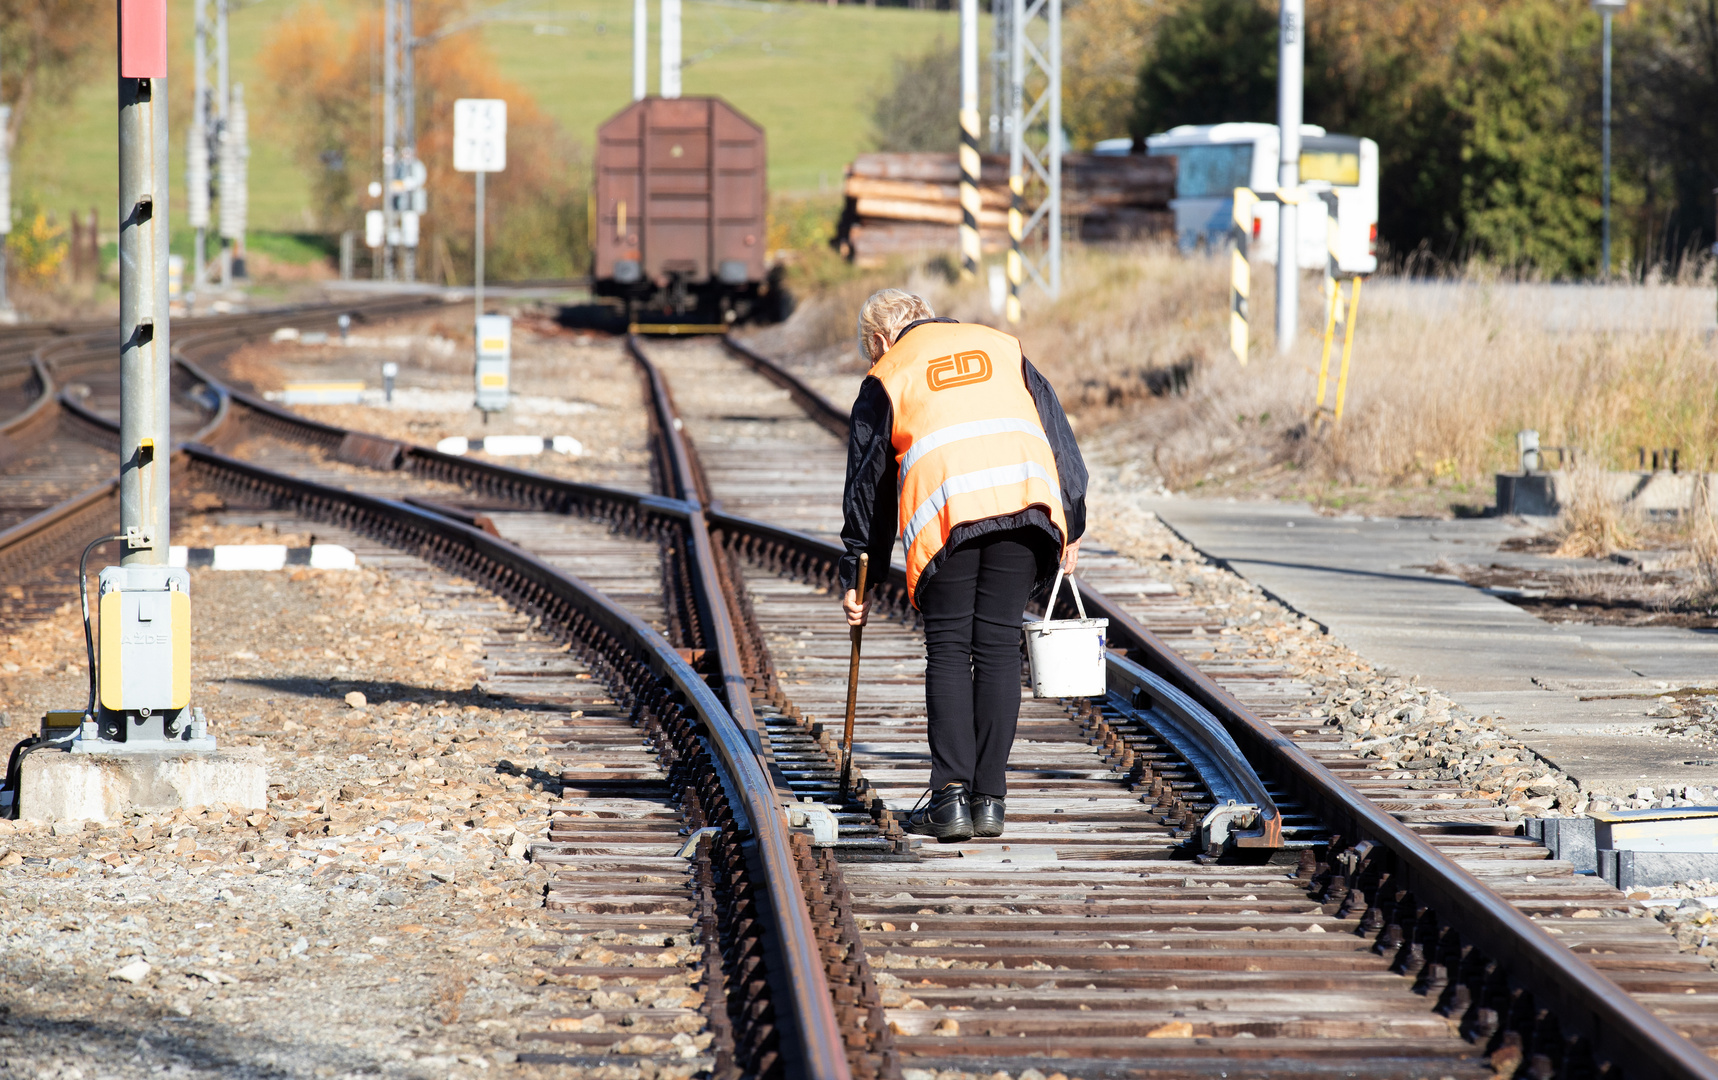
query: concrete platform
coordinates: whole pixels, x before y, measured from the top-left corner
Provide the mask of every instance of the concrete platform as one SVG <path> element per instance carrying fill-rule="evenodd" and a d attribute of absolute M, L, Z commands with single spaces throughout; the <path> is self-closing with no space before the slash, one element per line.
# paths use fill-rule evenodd
<path fill-rule="evenodd" d="M 76 755 L 60 750 L 41 750 L 29 754 L 22 763 L 19 818 L 32 821 L 87 820 L 115 820 L 130 810 L 156 811 L 197 806 L 231 805 L 251 810 L 266 807 L 267 775 L 261 750 L 240 749 L 201 753 L 162 753 L 144 752 L 108 755 Z"/>
<path fill-rule="evenodd" d="M 1168 497 L 1144 503 L 1189 543 L 1329 629 L 1332 635 L 1380 669 L 1437 687 L 1472 712 L 1497 716 L 1518 737 L 1591 790 L 1616 794 L 1668 783 L 1718 785 L 1718 764 L 1705 766 L 1690 744 L 1653 735 L 1654 719 L 1646 715 L 1660 694 L 1679 687 L 1718 685 L 1718 631 L 1550 624 L 1497 597 L 1429 569 L 1441 559 L 1459 563 L 1568 566 L 1568 561 L 1498 550 L 1499 543 L 1532 530 L 1504 519 L 1445 521 L 1322 516 L 1301 503 L 1237 502 Z"/>

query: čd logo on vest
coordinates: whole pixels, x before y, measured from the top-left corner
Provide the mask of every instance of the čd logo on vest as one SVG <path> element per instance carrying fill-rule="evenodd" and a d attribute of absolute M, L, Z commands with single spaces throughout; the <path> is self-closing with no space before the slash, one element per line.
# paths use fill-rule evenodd
<path fill-rule="evenodd" d="M 992 363 L 984 351 L 972 350 L 933 360 L 929 364 L 927 370 L 927 381 L 932 392 L 988 380 L 992 373 Z"/>

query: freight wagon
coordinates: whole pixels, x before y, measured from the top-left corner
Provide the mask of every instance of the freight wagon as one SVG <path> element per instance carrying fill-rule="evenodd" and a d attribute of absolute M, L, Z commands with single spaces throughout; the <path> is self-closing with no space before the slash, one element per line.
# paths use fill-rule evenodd
<path fill-rule="evenodd" d="M 766 263 L 767 186 L 766 143 L 763 129 L 718 97 L 647 98 L 634 102 L 599 127 L 592 215 L 595 293 L 624 303 L 629 321 L 709 322 L 732 323 L 752 317 L 778 318 L 786 315 L 786 297 Z"/>

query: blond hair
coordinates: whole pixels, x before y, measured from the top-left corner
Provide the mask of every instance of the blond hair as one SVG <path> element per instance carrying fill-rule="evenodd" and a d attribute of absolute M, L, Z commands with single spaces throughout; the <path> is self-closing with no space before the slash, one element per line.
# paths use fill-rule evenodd
<path fill-rule="evenodd" d="M 869 297 L 861 307 L 857 322 L 857 338 L 860 355 L 870 363 L 875 363 L 880 357 L 871 353 L 871 339 L 873 334 L 881 332 L 892 344 L 903 328 L 915 321 L 935 317 L 932 307 L 923 297 L 900 289 L 889 288 L 880 290 Z"/>

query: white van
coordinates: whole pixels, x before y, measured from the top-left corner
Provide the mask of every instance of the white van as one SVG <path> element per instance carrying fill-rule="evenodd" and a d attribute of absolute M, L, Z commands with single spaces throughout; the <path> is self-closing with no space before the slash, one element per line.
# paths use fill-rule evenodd
<path fill-rule="evenodd" d="M 1218 251 L 1230 241 L 1234 188 L 1243 186 L 1265 195 L 1276 190 L 1279 144 L 1277 125 L 1261 123 L 1226 123 L 1213 125 L 1184 125 L 1145 139 L 1148 154 L 1178 157 L 1177 197 L 1171 201 L 1180 246 L 1186 251 L 1201 247 Z M 1377 143 L 1367 138 L 1328 134 L 1321 126 L 1302 125 L 1301 179 L 1310 196 L 1300 204 L 1298 264 L 1305 269 L 1323 269 L 1327 266 L 1329 246 L 1327 204 L 1316 193 L 1329 192 L 1341 202 L 1340 269 L 1356 274 L 1376 271 L 1379 161 Z M 1276 263 L 1278 203 L 1261 201 L 1254 213 L 1252 255 L 1264 263 Z M 1127 152 L 1128 140 L 1107 140 L 1095 148 L 1101 153 Z"/>

